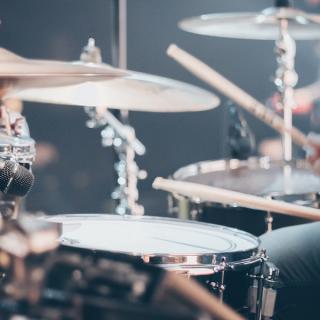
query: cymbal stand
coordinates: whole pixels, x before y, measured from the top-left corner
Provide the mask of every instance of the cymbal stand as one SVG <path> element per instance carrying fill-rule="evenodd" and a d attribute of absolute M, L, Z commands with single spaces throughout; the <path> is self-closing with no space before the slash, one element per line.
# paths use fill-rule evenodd
<path fill-rule="evenodd" d="M 86 110 L 91 119 L 87 122 L 87 126 L 91 128 L 105 126 L 101 133 L 102 139 L 102 144 L 104 147 L 113 146 L 118 156 L 119 160 L 115 165 L 115 169 L 117 173 L 117 181 L 118 185 L 111 195 L 113 199 L 118 200 L 118 204 L 116 208 L 116 213 L 122 215 L 126 214 L 143 215 L 144 211 L 143 206 L 137 203 L 139 196 L 139 194 L 137 186 L 138 180 L 145 179 L 147 175 L 146 171 L 140 170 L 135 160 L 135 155 L 145 155 L 145 147 L 136 137 L 134 128 L 129 125 L 124 125 L 110 112 L 104 108 L 91 108 Z"/>
<path fill-rule="evenodd" d="M 281 99 L 280 101 L 280 105 L 283 111 L 285 126 L 287 129 L 291 130 L 292 126 L 292 110 L 295 106 L 294 97 L 294 88 L 298 80 L 298 76 L 295 70 L 295 64 L 296 45 L 294 40 L 290 35 L 288 29 L 288 20 L 280 17 L 279 20 L 279 26 L 280 36 L 276 43 L 275 49 L 277 56 L 278 69 L 276 71 L 274 83 L 279 91 Z M 288 162 L 292 160 L 292 138 L 290 133 L 286 132 L 283 136 L 283 154 L 284 160 Z"/>
<path fill-rule="evenodd" d="M 135 155 L 144 155 L 146 151 L 144 146 L 136 137 L 134 128 L 127 123 L 123 124 L 110 112 L 105 107 L 87 108 L 85 109 L 90 118 L 86 123 L 89 128 L 105 127 L 101 133 L 103 147 L 113 146 L 117 154 L 119 160 L 115 165 L 115 169 L 117 173 L 117 181 L 118 185 L 111 195 L 111 197 L 119 202 L 116 208 L 116 213 L 123 215 L 126 214 L 143 215 L 144 211 L 144 207 L 137 203 L 139 196 L 137 185 L 139 179 L 145 179 L 147 175 L 146 171 L 139 169 L 135 160 Z M 101 50 L 95 46 L 95 40 L 90 38 L 86 47 L 84 46 L 80 59 L 85 62 L 102 63 Z"/>
<path fill-rule="evenodd" d="M 123 69 L 127 69 L 127 0 L 113 0 L 112 5 L 113 13 L 112 28 L 111 51 L 112 55 L 111 56 L 112 65 L 119 68 Z M 129 110 L 120 110 L 120 118 L 123 123 L 129 123 Z"/>

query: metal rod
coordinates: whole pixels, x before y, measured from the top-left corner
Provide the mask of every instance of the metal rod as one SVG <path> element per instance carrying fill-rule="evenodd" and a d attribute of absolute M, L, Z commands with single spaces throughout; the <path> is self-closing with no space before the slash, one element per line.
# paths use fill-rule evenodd
<path fill-rule="evenodd" d="M 276 48 L 278 67 L 275 78 L 275 85 L 276 85 L 281 97 L 280 103 L 283 111 L 284 123 L 286 131 L 283 135 L 283 159 L 288 162 L 292 160 L 292 136 L 290 131 L 292 130 L 292 110 L 295 106 L 294 97 L 294 87 L 297 83 L 298 77 L 294 66 L 296 50 L 295 42 L 288 32 L 288 19 L 279 19 L 279 28 L 280 36 L 276 43 Z"/>
<path fill-rule="evenodd" d="M 112 53 L 112 65 L 119 68 L 127 69 L 127 0 L 113 0 L 113 10 L 112 45 L 111 49 Z M 126 110 L 120 110 L 120 118 L 122 122 L 127 123 L 129 122 L 129 112 Z"/>

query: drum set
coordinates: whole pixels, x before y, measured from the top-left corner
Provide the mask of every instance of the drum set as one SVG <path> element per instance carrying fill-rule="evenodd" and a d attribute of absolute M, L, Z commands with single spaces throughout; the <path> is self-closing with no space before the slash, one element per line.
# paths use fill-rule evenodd
<path fill-rule="evenodd" d="M 145 145 L 136 137 L 134 128 L 116 117 L 109 109 L 149 112 L 191 112 L 208 110 L 219 106 L 220 100 L 215 94 L 192 85 L 166 78 L 113 67 L 102 62 L 100 50 L 90 38 L 81 55 L 81 61 L 69 62 L 27 59 L 0 48 L 0 81 L 2 106 L 0 111 L 0 159 L 13 161 L 31 172 L 35 154 L 35 142 L 30 136 L 26 119 L 8 106 L 7 102 L 14 99 L 44 103 L 83 106 L 89 117 L 87 127 L 101 129 L 102 146 L 114 146 L 119 160 L 115 165 L 118 185 L 111 197 L 118 202 L 115 214 L 74 214 L 38 217 L 31 217 L 23 212 L 22 199 L 15 192 L 3 194 L 0 207 L 1 216 L 0 231 L 0 312 L 4 319 L 86 319 L 139 319 L 143 317 L 155 319 L 272 319 L 274 314 L 279 270 L 268 258 L 267 252 L 260 245 L 258 235 L 287 224 L 320 219 L 319 202 L 320 179 L 305 160 L 292 159 L 292 142 L 306 149 L 311 147 L 306 135 L 292 125 L 292 110 L 295 106 L 293 96 L 298 77 L 294 69 L 295 40 L 320 39 L 320 17 L 291 8 L 289 1 L 276 1 L 275 6 L 258 13 L 213 14 L 185 19 L 179 23 L 181 29 L 198 34 L 245 39 L 275 40 L 278 66 L 274 82 L 280 94 L 280 105 L 283 117 L 268 108 L 206 64 L 174 45 L 169 46 L 168 54 L 195 75 L 279 132 L 283 137 L 283 161 L 274 161 L 266 158 L 228 159 L 195 163 L 179 169 L 168 179 L 156 178 L 153 187 L 169 192 L 168 208 L 172 218 L 144 216 L 143 206 L 139 203 L 138 180 L 146 177 L 146 172 L 138 168 L 134 157 L 145 153 Z M 304 220 L 277 220 L 277 216 Z M 237 313 L 225 306 L 223 302 L 231 306 Z"/>

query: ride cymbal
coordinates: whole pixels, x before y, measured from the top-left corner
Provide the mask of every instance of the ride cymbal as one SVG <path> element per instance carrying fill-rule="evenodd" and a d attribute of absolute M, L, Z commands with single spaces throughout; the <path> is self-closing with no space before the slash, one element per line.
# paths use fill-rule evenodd
<path fill-rule="evenodd" d="M 241 12 L 233 13 L 207 14 L 196 17 L 187 18 L 179 22 L 179 27 L 184 30 L 192 33 L 204 35 L 222 37 L 244 39 L 269 40 L 277 40 L 279 37 L 279 20 L 284 19 L 288 20 L 288 27 L 289 33 L 295 40 L 311 40 L 320 39 L 320 16 L 309 14 L 297 9 L 282 7 L 271 7 L 259 12 Z"/>

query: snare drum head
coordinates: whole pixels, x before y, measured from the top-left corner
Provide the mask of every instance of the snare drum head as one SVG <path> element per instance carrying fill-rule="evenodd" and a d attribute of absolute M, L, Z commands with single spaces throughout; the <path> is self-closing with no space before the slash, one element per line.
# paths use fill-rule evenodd
<path fill-rule="evenodd" d="M 320 177 L 315 174 L 306 162 L 300 161 L 295 164 L 283 166 L 285 165 L 281 162 L 270 161 L 264 158 L 260 159 L 254 158 L 247 161 L 232 160 L 208 161 L 193 164 L 182 168 L 175 172 L 173 176 L 175 180 L 192 182 L 215 187 L 261 196 L 274 194 L 283 195 L 295 194 L 318 193 L 320 190 Z"/>
<path fill-rule="evenodd" d="M 236 261 L 251 257 L 259 245 L 259 240 L 250 234 L 236 229 L 209 224 L 184 220 L 155 217 L 143 217 L 108 215 L 91 215 L 65 215 L 49 217 L 46 220 L 63 223 L 63 230 L 61 240 L 62 244 L 71 246 L 124 253 L 146 257 L 169 257 L 173 259 L 157 261 L 161 263 L 171 262 L 195 264 L 199 262 L 204 263 L 211 263 L 215 257 L 218 261 L 221 257 L 226 257 L 227 261 Z M 180 259 L 187 256 L 186 260 Z"/>

